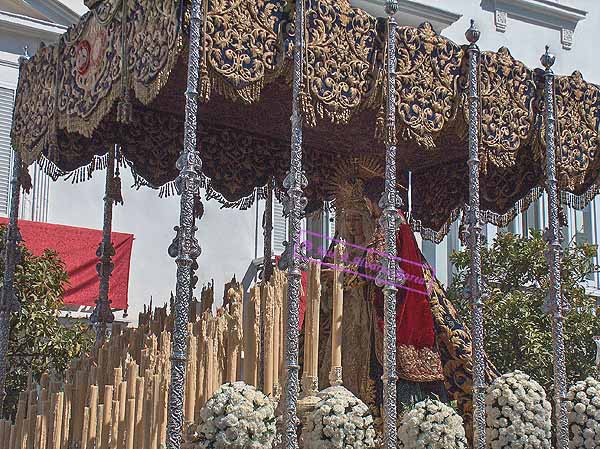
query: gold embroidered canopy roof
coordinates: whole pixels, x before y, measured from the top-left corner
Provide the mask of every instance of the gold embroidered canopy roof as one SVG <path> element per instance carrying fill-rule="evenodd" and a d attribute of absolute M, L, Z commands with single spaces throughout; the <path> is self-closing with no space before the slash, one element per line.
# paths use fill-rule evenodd
<path fill-rule="evenodd" d="M 175 163 L 182 146 L 189 2 L 184 0 L 102 0 L 61 38 L 58 44 L 41 48 L 22 68 L 16 100 L 12 137 L 13 145 L 27 165 L 38 161 L 53 178 L 75 171 L 77 179 L 89 175 L 112 144 L 122 144 L 122 157 L 132 167 L 137 185 L 162 186 L 162 194 L 173 190 L 177 173 Z M 199 137 L 207 194 L 228 206 L 249 207 L 255 191 L 274 177 L 279 186 L 288 168 L 291 103 L 291 57 L 294 6 L 283 0 L 211 0 L 203 3 L 204 44 L 200 74 Z M 384 23 L 343 0 L 307 0 L 306 63 L 300 102 L 305 118 L 305 167 L 309 182 L 306 193 L 313 207 L 328 198 L 326 179 L 340 163 L 357 156 L 384 157 L 383 136 Z M 438 240 L 468 199 L 466 124 L 466 49 L 437 34 L 428 23 L 417 27 L 399 27 L 397 34 L 397 114 L 398 166 L 412 173 L 412 218 Z M 514 59 L 506 48 L 493 52 L 483 52 L 481 64 L 481 198 L 486 220 L 503 226 L 539 194 L 544 181 L 544 132 L 541 118 L 542 80 L 539 72 Z M 577 73 L 556 78 L 558 133 L 558 177 L 563 200 L 581 208 L 600 190 L 598 136 L 600 117 L 600 90 Z"/>

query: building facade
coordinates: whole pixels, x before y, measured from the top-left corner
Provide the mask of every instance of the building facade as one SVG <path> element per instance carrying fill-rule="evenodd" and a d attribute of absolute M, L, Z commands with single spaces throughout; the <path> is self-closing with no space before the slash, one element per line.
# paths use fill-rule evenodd
<path fill-rule="evenodd" d="M 10 142 L 10 134 L 15 91 L 18 83 L 19 65 L 18 61 L 21 56 L 33 55 L 42 42 L 47 43 L 55 42 L 66 30 L 69 25 L 79 20 L 79 15 L 57 0 L 0 0 L 0 216 L 8 216 L 10 204 L 10 177 L 12 170 L 12 152 Z M 47 221 L 51 180 L 34 164 L 29 170 L 33 185 L 30 193 L 22 197 L 20 208 L 20 217 L 31 221 Z"/>

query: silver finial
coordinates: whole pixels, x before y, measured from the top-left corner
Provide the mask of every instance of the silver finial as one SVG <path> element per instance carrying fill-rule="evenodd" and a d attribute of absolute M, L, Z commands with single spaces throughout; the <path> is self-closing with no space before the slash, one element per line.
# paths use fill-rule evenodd
<path fill-rule="evenodd" d="M 386 0 L 385 5 L 385 12 L 390 16 L 394 15 L 398 11 L 399 3 L 398 5 L 398 0 Z"/>
<path fill-rule="evenodd" d="M 546 70 L 550 70 L 550 69 L 554 64 L 556 59 L 555 55 L 549 52 L 549 47 L 550 46 L 546 45 L 545 50 L 545 52 L 540 59 L 540 61 L 542 65 Z"/>
<path fill-rule="evenodd" d="M 481 33 L 474 20 L 475 19 L 471 19 L 470 22 L 470 27 L 465 33 L 466 38 L 470 44 L 474 44 L 479 40 Z"/>
<path fill-rule="evenodd" d="M 23 48 L 23 55 L 18 58 L 20 64 L 26 62 L 30 59 L 30 56 L 28 51 L 28 47 L 26 44 Z"/>

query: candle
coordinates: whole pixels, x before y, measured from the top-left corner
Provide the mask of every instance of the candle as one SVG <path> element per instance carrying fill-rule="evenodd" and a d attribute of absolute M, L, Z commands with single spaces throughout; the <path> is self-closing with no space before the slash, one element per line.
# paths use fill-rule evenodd
<path fill-rule="evenodd" d="M 274 323 L 274 288 L 272 283 L 267 283 L 264 288 L 265 294 L 265 300 L 264 333 L 264 386 L 264 391 L 265 395 L 270 396 L 273 394 L 273 375 L 274 355 L 273 351 Z"/>
<path fill-rule="evenodd" d="M 312 333 L 312 304 L 313 298 L 311 292 L 311 286 L 312 278 L 309 278 L 306 295 L 305 294 L 306 301 L 304 319 L 304 346 L 303 369 L 303 386 L 307 389 L 307 380 L 311 375 L 311 367 L 312 363 L 311 348 L 313 342 Z M 309 392 L 304 391 L 304 395 Z"/>
<path fill-rule="evenodd" d="M 342 262 L 345 251 L 345 242 L 340 242 L 335 246 L 334 261 L 333 290 L 333 305 L 331 329 L 332 337 L 331 370 L 329 378 L 331 386 L 342 385 L 342 328 L 343 306 L 343 271 Z"/>
<path fill-rule="evenodd" d="M 274 296 L 274 313 L 273 336 L 273 382 L 274 394 L 279 394 L 279 374 L 281 350 L 281 326 L 282 322 L 281 318 L 282 310 L 282 299 L 283 291 L 281 287 L 281 280 L 276 274 L 271 277 L 271 282 L 273 282 Z"/>
<path fill-rule="evenodd" d="M 314 396 L 318 390 L 318 355 L 320 292 L 320 265 L 313 262 L 309 266 L 309 272 L 306 296 L 306 306 L 304 324 L 305 335 L 304 342 L 304 362 L 303 385 L 303 393 L 304 397 Z"/>
<path fill-rule="evenodd" d="M 318 386 L 318 363 L 319 341 L 319 323 L 321 291 L 320 277 L 321 273 L 321 265 L 318 263 L 312 263 L 310 272 L 311 278 L 311 292 L 312 299 L 311 303 L 312 311 L 312 319 L 311 323 L 312 329 L 311 333 L 312 337 L 311 354 L 311 375 L 317 382 L 317 388 Z"/>

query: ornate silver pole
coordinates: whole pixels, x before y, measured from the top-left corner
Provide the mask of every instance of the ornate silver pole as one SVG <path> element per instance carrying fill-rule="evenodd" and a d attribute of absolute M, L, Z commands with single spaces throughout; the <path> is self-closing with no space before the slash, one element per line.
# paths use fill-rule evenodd
<path fill-rule="evenodd" d="M 180 225 L 176 227 L 177 237 L 169 249 L 169 254 L 176 258 L 177 270 L 176 279 L 175 321 L 172 338 L 171 373 L 168 408 L 167 441 L 167 449 L 180 449 L 182 440 L 185 374 L 187 359 L 187 350 L 189 305 L 191 298 L 192 266 L 201 251 L 195 236 L 196 227 L 194 221 L 195 198 L 198 193 L 202 164 L 197 147 L 197 114 L 198 104 L 197 97 L 200 51 L 201 17 L 201 0 L 192 0 L 189 36 L 189 52 L 185 112 L 184 145 L 183 151 L 177 162 L 177 168 L 181 171 L 178 180 L 181 187 L 180 212 Z"/>
<path fill-rule="evenodd" d="M 100 260 L 96 266 L 99 277 L 99 296 L 96 302 L 95 308 L 90 317 L 90 321 L 94 324 L 95 330 L 95 346 L 96 350 L 100 348 L 104 342 L 107 336 L 107 324 L 111 323 L 115 320 L 110 305 L 109 293 L 110 277 L 114 266 L 112 262 L 112 258 L 115 254 L 115 250 L 111 240 L 113 208 L 113 198 L 111 195 L 113 189 L 115 165 L 115 147 L 112 145 L 108 152 L 108 160 L 106 172 L 103 223 L 103 236 L 96 253 Z"/>
<path fill-rule="evenodd" d="M 14 285 L 14 277 L 16 268 L 20 255 L 18 251 L 18 244 L 21 238 L 18 228 L 18 214 L 20 198 L 21 178 L 21 159 L 16 150 L 13 154 L 13 168 L 11 182 L 11 199 L 8 225 L 5 234 L 5 247 L 3 252 L 4 264 L 5 269 L 3 279 L 3 284 L 0 295 L 0 415 L 2 412 L 6 394 L 5 385 L 8 359 L 7 358 L 10 331 L 10 318 L 12 313 L 19 311 L 20 305 Z M 20 60 L 22 65 L 25 60 Z"/>
<path fill-rule="evenodd" d="M 7 357 L 10 333 L 10 315 L 20 309 L 20 304 L 14 286 L 14 275 L 20 256 L 18 245 L 21 239 L 18 227 L 18 215 L 20 199 L 22 161 L 16 150 L 13 154 L 13 168 L 11 182 L 11 198 L 8 224 L 5 235 L 5 247 L 2 255 L 5 269 L 3 279 L 3 285 L 0 289 L 0 416 L 2 412 L 6 395 L 5 385 L 7 366 Z M 28 47 L 24 46 L 24 55 L 19 58 L 20 71 L 25 63 L 29 60 Z"/>
<path fill-rule="evenodd" d="M 474 417 L 474 449 L 486 449 L 485 377 L 485 364 L 483 302 L 481 292 L 482 271 L 481 264 L 481 235 L 479 185 L 480 164 L 479 157 L 479 129 L 480 121 L 479 112 L 480 108 L 479 89 L 479 60 L 480 52 L 476 43 L 479 39 L 480 32 L 472 19 L 471 24 L 465 35 L 470 44 L 468 49 L 469 65 L 468 87 L 469 109 L 469 203 L 467 223 L 467 235 L 471 254 L 470 273 L 470 291 L 472 310 L 472 323 L 473 391 Z"/>
<path fill-rule="evenodd" d="M 385 190 L 380 203 L 384 209 L 382 219 L 385 229 L 387 258 L 385 262 L 387 268 L 379 274 L 384 282 L 384 362 L 383 371 L 384 445 L 384 449 L 395 449 L 397 441 L 397 376 L 396 313 L 397 273 L 396 258 L 397 254 L 396 229 L 398 215 L 397 211 L 396 168 L 395 98 L 396 94 L 395 84 L 396 78 L 396 57 L 395 44 L 397 23 L 394 16 L 398 8 L 398 0 L 386 0 L 385 9 L 388 16 L 387 25 L 387 51 L 386 134 L 386 155 Z"/>
<path fill-rule="evenodd" d="M 286 249 L 279 265 L 280 269 L 288 269 L 288 289 L 285 355 L 286 371 L 286 382 L 284 394 L 284 424 L 283 445 L 284 449 L 298 449 L 297 427 L 298 423 L 297 406 L 299 391 L 299 367 L 298 362 L 299 340 L 299 308 L 301 281 L 301 273 L 304 266 L 304 248 L 300 244 L 301 222 L 307 202 L 302 190 L 308 185 L 307 179 L 302 169 L 302 115 L 300 107 L 300 95 L 304 70 L 305 20 L 305 0 L 296 0 L 293 68 L 293 90 L 291 124 L 291 152 L 290 169 L 284 181 L 284 186 L 287 190 L 287 198 L 284 212 L 289 215 L 289 242 L 286 242 Z"/>
<path fill-rule="evenodd" d="M 557 433 L 556 440 L 557 449 L 567 449 L 569 445 L 569 438 L 568 419 L 566 401 L 566 392 L 567 388 L 564 338 L 563 305 L 561 285 L 561 235 L 559 219 L 559 203 L 555 161 L 556 154 L 555 141 L 555 111 L 554 74 L 551 68 L 555 61 L 555 56 L 549 53 L 549 49 L 547 45 L 545 53 L 541 58 L 541 62 L 545 69 L 544 76 L 545 84 L 544 88 L 546 161 L 549 226 L 544 233 L 544 238 L 549 245 L 545 253 L 548 264 L 550 276 L 549 311 L 552 315 L 552 325 L 554 360 L 554 390 L 556 429 Z"/>

